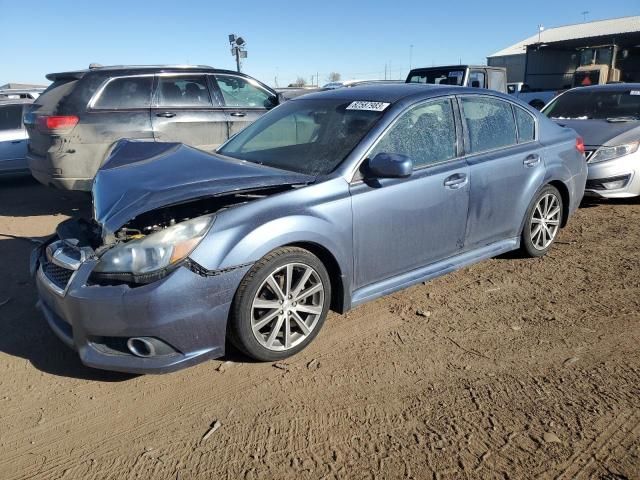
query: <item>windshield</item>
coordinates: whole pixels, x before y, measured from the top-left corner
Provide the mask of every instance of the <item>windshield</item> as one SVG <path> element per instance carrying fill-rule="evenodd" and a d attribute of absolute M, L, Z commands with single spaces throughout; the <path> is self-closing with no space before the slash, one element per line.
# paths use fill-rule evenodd
<path fill-rule="evenodd" d="M 565 93 L 554 100 L 543 110 L 544 114 L 551 118 L 560 119 L 598 119 L 623 118 L 640 119 L 640 89 L 634 90 L 583 90 L 579 89 Z"/>
<path fill-rule="evenodd" d="M 287 102 L 266 114 L 232 138 L 217 151 L 223 155 L 264 165 L 311 175 L 322 175 L 333 171 L 349 154 L 381 117 L 388 104 L 380 102 L 360 102 L 331 99 L 302 99 Z"/>
<path fill-rule="evenodd" d="M 430 69 L 411 71 L 406 83 L 423 83 L 432 84 L 453 85 L 462 86 L 464 78 L 464 68 L 457 69 Z"/>

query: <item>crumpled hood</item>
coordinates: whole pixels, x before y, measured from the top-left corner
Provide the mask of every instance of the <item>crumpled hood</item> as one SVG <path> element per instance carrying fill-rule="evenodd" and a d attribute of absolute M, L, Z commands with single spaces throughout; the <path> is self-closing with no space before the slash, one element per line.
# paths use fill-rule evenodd
<path fill-rule="evenodd" d="M 551 119 L 559 125 L 565 126 L 574 130 L 582 137 L 586 146 L 616 145 L 627 142 L 627 136 L 632 141 L 640 139 L 640 121 L 610 122 L 600 119 L 588 119 L 584 120 L 570 119 Z"/>
<path fill-rule="evenodd" d="M 103 238 L 107 238 L 131 219 L 141 214 L 155 209 L 205 197 L 263 187 L 310 183 L 315 177 L 286 171 L 208 153 L 180 143 L 160 143 L 122 140 L 115 146 L 107 160 L 97 173 L 92 188 L 94 219 L 101 225 Z"/>

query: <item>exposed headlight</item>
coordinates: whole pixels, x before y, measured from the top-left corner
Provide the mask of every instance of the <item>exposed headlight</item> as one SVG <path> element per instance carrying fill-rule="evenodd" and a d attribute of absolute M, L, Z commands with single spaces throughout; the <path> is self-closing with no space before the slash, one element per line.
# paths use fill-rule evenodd
<path fill-rule="evenodd" d="M 134 275 L 140 275 L 147 274 L 164 269 L 187 257 L 204 237 L 213 223 L 214 215 L 208 215 L 185 221 L 140 239 L 131 241 L 113 248 L 103 254 L 93 272 L 104 273 L 128 273 Z"/>
<path fill-rule="evenodd" d="M 631 142 L 633 143 L 624 144 L 616 146 L 606 147 L 600 147 L 593 155 L 589 160 L 588 163 L 596 163 L 614 159 L 627 155 L 631 154 L 637 151 L 640 143 L 638 142 Z"/>

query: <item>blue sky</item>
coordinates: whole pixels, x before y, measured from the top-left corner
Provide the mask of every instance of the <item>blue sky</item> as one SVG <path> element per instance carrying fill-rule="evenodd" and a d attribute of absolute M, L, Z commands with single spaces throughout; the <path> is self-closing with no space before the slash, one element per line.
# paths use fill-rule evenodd
<path fill-rule="evenodd" d="M 284 86 L 300 75 L 309 80 L 318 73 L 322 84 L 331 70 L 340 72 L 343 78 L 384 78 L 385 65 L 395 78 L 407 75 L 412 44 L 412 66 L 455 63 L 484 63 L 486 56 L 535 33 L 539 23 L 547 27 L 582 22 L 582 11 L 589 11 L 588 20 L 593 20 L 640 14 L 640 0 L 590 0 L 549 0 L 500 2 L 403 0 L 394 2 L 314 0 L 291 2 L 265 0 L 219 1 L 209 0 L 102 1 L 36 0 L 23 4 L 9 0 L 0 0 L 0 82 L 45 82 L 45 73 L 86 67 L 89 63 L 118 64 L 192 63 L 234 69 L 234 61 L 229 51 L 228 33 L 238 33 L 247 40 L 248 56 L 242 70 L 271 85 Z"/>

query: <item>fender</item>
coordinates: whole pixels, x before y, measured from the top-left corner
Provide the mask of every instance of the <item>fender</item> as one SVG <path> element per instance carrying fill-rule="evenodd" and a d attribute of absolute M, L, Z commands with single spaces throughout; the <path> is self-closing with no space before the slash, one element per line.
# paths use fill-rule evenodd
<path fill-rule="evenodd" d="M 333 257 L 342 277 L 345 294 L 349 294 L 353 275 L 353 239 L 351 199 L 347 184 L 341 176 L 328 181 L 279 194 L 219 213 L 206 237 L 191 254 L 190 258 L 208 270 L 219 270 L 254 263 L 274 249 L 287 245 L 307 243 L 319 246 Z M 303 209 L 297 205 L 312 203 Z"/>

